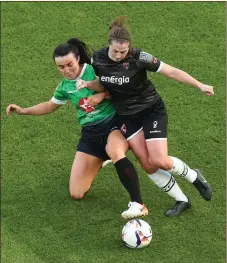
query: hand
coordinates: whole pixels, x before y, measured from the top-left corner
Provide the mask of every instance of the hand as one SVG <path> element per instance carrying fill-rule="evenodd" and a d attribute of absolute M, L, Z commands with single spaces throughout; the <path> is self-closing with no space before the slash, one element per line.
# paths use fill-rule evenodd
<path fill-rule="evenodd" d="M 205 85 L 207 84 L 203 84 L 201 85 L 200 85 L 199 89 L 208 96 L 213 96 L 214 95 L 213 86 Z"/>
<path fill-rule="evenodd" d="M 15 104 L 10 104 L 6 109 L 6 114 L 8 115 L 12 114 L 10 113 L 13 112 L 17 114 L 23 114 L 24 113 L 23 109 L 19 106 Z"/>
<path fill-rule="evenodd" d="M 81 79 L 80 79 L 76 82 L 76 86 L 78 90 L 83 89 L 81 88 L 86 88 L 87 86 L 87 82 Z"/>
<path fill-rule="evenodd" d="M 89 105 L 90 105 L 94 107 L 98 105 L 104 98 L 104 94 L 103 93 L 100 93 L 93 95 L 89 97 L 88 96 L 88 101 Z"/>

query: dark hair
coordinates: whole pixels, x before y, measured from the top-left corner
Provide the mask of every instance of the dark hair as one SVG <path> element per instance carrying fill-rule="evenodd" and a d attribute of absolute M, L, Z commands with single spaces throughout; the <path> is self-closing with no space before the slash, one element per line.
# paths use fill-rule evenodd
<path fill-rule="evenodd" d="M 131 36 L 129 31 L 126 25 L 125 26 L 125 21 L 126 17 L 125 16 L 121 16 L 119 17 L 113 21 L 109 27 L 110 32 L 109 33 L 109 39 L 108 41 L 110 45 L 113 42 L 111 41 L 116 41 L 122 43 L 126 42 L 130 42 L 131 44 Z"/>
<path fill-rule="evenodd" d="M 54 61 L 55 59 L 55 57 L 64 56 L 68 55 L 69 53 L 73 53 L 75 57 L 76 58 L 80 57 L 80 59 L 79 63 L 81 64 L 88 63 L 86 64 L 91 64 L 91 52 L 87 46 L 84 42 L 77 38 L 70 38 L 66 43 L 60 44 L 54 49 L 53 56 Z"/>

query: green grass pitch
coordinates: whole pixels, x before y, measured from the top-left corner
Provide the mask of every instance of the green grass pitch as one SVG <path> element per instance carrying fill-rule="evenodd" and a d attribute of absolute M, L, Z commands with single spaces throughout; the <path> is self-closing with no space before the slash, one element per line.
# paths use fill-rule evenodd
<path fill-rule="evenodd" d="M 226 83 L 225 50 L 226 9 L 224 2 L 1 2 L 1 52 L 2 142 L 1 167 L 2 177 L 1 208 L 2 230 L 2 263 L 133 263 L 142 262 L 165 263 L 225 263 L 225 180 L 226 176 L 225 135 L 225 87 Z M 56 45 L 72 37 L 80 37 L 96 50 L 107 45 L 108 25 L 118 15 L 127 15 L 129 26 L 133 36 L 133 45 L 153 54 L 166 63 L 182 69 L 203 82 L 214 86 L 215 97 L 206 97 L 194 88 L 170 80 L 158 74 L 149 74 L 166 104 L 169 116 L 169 154 L 180 158 L 193 167 L 201 168 L 214 190 L 212 202 L 205 202 L 191 184 L 181 178 L 176 178 L 179 184 L 192 202 L 192 209 L 177 218 L 165 218 L 164 211 L 174 204 L 172 199 L 153 185 L 148 179 L 136 160 L 129 151 L 128 155 L 137 168 L 140 178 L 143 200 L 150 209 L 150 215 L 144 219 L 151 225 L 153 232 L 153 239 L 147 248 L 139 250 L 126 249 L 121 242 L 121 230 L 126 221 L 120 219 L 120 213 L 126 209 L 129 198 L 119 181 L 113 166 L 110 165 L 101 170 L 94 182 L 91 190 L 82 201 L 74 201 L 70 199 L 68 188 L 69 175 L 77 141 L 80 135 L 73 104 L 69 104 L 53 114 L 46 116 L 15 116 L 6 117 L 5 108 L 11 102 L 25 107 L 50 99 L 61 78 L 52 59 L 52 52 Z"/>

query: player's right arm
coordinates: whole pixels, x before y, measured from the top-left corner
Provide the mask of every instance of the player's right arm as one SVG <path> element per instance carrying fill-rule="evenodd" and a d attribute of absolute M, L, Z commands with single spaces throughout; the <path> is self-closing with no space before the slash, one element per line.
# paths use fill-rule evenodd
<path fill-rule="evenodd" d="M 99 78 L 94 79 L 96 80 L 89 81 L 85 81 L 81 79 L 78 80 L 76 84 L 78 89 L 87 88 L 95 91 L 100 92 L 104 91 L 104 87 L 102 85 L 99 80 Z"/>
<path fill-rule="evenodd" d="M 106 99 L 110 100 L 111 98 L 111 97 L 108 91 L 104 91 L 104 92 L 97 93 L 89 97 L 88 98 L 88 102 L 91 106 L 95 107 L 96 106 L 100 103 L 105 99 Z"/>
<path fill-rule="evenodd" d="M 64 81 L 62 81 L 57 87 L 51 100 L 44 102 L 41 103 L 28 108 L 23 108 L 15 104 L 10 104 L 6 109 L 7 116 L 8 115 L 10 115 L 12 111 L 13 112 L 20 115 L 43 115 L 51 113 L 58 109 L 60 106 L 66 104 L 68 97 L 64 89 Z"/>
<path fill-rule="evenodd" d="M 51 113 L 58 109 L 61 105 L 53 103 L 50 99 L 50 101 L 44 102 L 33 106 L 28 108 L 23 108 L 15 104 L 10 104 L 6 109 L 7 116 L 8 114 L 9 116 L 12 112 L 21 115 L 43 115 Z"/>

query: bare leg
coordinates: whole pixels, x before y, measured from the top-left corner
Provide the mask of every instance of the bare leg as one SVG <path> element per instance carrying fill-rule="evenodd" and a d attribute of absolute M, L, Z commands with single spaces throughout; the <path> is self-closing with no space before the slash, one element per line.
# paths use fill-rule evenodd
<path fill-rule="evenodd" d="M 73 199 L 79 199 L 83 198 L 84 194 L 89 190 L 94 179 L 98 172 L 101 167 L 101 166 L 103 162 L 104 161 L 94 156 L 81 152 L 77 152 L 72 166 L 70 180 L 69 184 L 69 188 L 70 194 Z"/>

